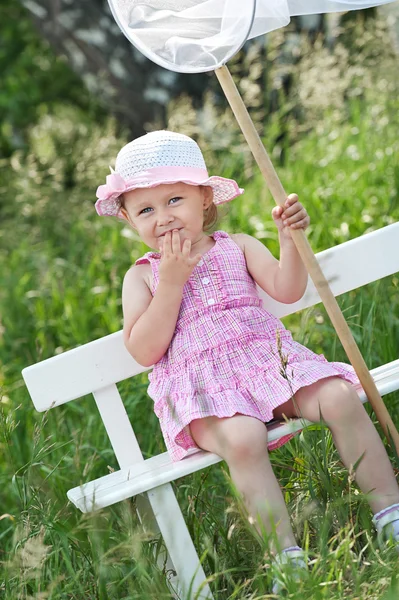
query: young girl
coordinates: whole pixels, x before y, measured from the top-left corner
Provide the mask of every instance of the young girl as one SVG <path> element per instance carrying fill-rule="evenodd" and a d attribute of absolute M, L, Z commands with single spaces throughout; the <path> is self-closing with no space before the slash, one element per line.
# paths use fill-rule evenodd
<path fill-rule="evenodd" d="M 361 490 L 369 496 L 378 531 L 393 537 L 399 548 L 399 489 L 385 449 L 353 386 L 358 380 L 351 366 L 336 362 L 330 363 L 294 341 L 280 321 L 262 307 L 256 284 L 281 303 L 292 303 L 303 297 L 308 277 L 289 230 L 309 226 L 309 216 L 294 193 L 289 196 L 283 208 L 277 206 L 271 211 L 279 233 L 280 259 L 276 260 L 261 242 L 243 232 L 230 235 L 221 230 L 209 235 L 204 232 L 216 220 L 216 205 L 231 200 L 244 192 L 235 181 L 216 176 L 209 177 L 199 146 L 187 136 L 166 131 L 156 131 L 137 139 L 123 147 L 116 158 L 116 170 L 97 191 L 97 213 L 125 218 L 146 245 L 155 250 L 147 253 L 126 273 L 123 286 L 124 341 L 133 358 L 144 367 L 153 365 L 148 392 L 153 399 L 168 450 L 173 460 L 179 460 L 198 447 L 217 454 L 227 462 L 233 482 L 242 495 L 248 512 L 256 526 L 269 532 L 275 527 L 277 542 L 275 550 L 277 564 L 292 563 L 305 568 L 302 550 L 297 546 L 284 500 L 270 463 L 267 451 L 287 442 L 290 436 L 268 445 L 266 423 L 274 418 L 301 417 L 316 422 L 322 417 L 330 429 L 343 462 L 349 469 L 364 455 L 356 471 L 356 480 Z M 282 354 L 289 360 L 283 372 L 281 361 Z"/>

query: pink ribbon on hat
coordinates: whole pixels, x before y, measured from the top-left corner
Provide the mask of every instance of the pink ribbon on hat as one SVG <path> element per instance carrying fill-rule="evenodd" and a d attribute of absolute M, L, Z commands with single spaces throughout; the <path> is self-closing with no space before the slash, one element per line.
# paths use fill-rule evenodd
<path fill-rule="evenodd" d="M 97 188 L 96 194 L 97 198 L 103 200 L 107 200 L 115 195 L 119 196 L 121 194 L 126 191 L 127 186 L 126 183 L 120 174 L 114 172 L 106 177 L 106 184 L 102 185 Z"/>
<path fill-rule="evenodd" d="M 209 178 L 206 169 L 187 167 L 156 167 L 142 172 L 125 181 L 120 174 L 114 172 L 106 177 L 106 184 L 98 187 L 96 193 L 98 200 L 108 200 L 113 197 L 117 197 L 123 193 L 135 187 L 154 187 L 162 183 L 185 181 L 195 185 L 206 182 Z"/>
<path fill-rule="evenodd" d="M 98 187 L 96 194 L 98 199 L 94 206 L 100 216 L 117 216 L 121 215 L 120 196 L 125 193 L 137 188 L 152 188 L 162 184 L 183 183 L 191 185 L 210 185 L 214 191 L 214 203 L 219 204 L 230 200 L 243 193 L 243 189 L 239 188 L 236 181 L 216 176 L 209 177 L 207 170 L 203 168 L 180 166 L 162 166 L 151 168 L 141 172 L 126 180 L 120 174 L 113 171 L 106 178 L 106 184 Z"/>

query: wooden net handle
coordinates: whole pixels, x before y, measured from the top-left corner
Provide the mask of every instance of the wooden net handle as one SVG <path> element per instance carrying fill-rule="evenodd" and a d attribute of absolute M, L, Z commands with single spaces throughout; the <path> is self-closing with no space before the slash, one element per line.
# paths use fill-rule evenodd
<path fill-rule="evenodd" d="M 317 290 L 346 353 L 353 367 L 389 442 L 393 441 L 399 454 L 399 434 L 378 391 L 373 379 L 357 346 L 352 334 L 307 239 L 304 230 L 291 230 L 291 235 L 306 268 Z M 277 205 L 283 206 L 287 198 L 287 195 L 259 136 L 235 84 L 227 67 L 223 66 L 215 71 L 222 88 L 255 159 L 263 175 L 267 185 Z"/>

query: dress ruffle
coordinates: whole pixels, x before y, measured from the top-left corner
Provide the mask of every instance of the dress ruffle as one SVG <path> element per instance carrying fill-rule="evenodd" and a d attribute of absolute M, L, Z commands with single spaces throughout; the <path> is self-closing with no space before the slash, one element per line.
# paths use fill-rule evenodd
<path fill-rule="evenodd" d="M 282 339 L 280 351 L 277 341 L 273 344 L 265 337 L 244 336 L 206 350 L 185 361 L 173 373 L 169 368 L 164 372 L 158 370 L 156 376 L 150 374 L 149 395 L 156 399 L 154 407 L 164 435 L 171 442 L 169 451 L 174 461 L 184 457 L 190 449 L 197 448 L 188 426 L 191 421 L 209 416 L 228 417 L 238 413 L 257 418 L 266 423 L 273 419 L 273 410 L 290 399 L 300 388 L 310 385 L 324 378 L 338 376 L 353 384 L 357 383 L 358 379 L 351 366 L 341 362 L 328 362 L 323 355 L 317 355 L 292 340 L 290 333 L 286 329 L 286 340 Z M 292 438 L 293 434 L 269 444 L 269 450 L 277 448 Z"/>

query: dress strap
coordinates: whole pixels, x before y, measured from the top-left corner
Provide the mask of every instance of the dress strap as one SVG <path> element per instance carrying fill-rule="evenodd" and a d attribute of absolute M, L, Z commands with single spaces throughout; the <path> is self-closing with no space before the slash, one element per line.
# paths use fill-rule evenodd
<path fill-rule="evenodd" d="M 212 235 L 212 236 L 216 242 L 219 239 L 225 238 L 229 238 L 230 237 L 228 233 L 222 230 L 216 230 Z"/>
<path fill-rule="evenodd" d="M 154 295 L 158 282 L 159 277 L 158 270 L 160 258 L 161 257 L 160 253 L 150 251 L 135 261 L 135 265 L 149 263 L 151 267 L 152 275 L 152 282 L 151 291 L 152 295 Z"/>
<path fill-rule="evenodd" d="M 153 260 L 157 260 L 161 257 L 160 253 L 150 251 L 135 261 L 135 265 L 148 263 L 152 264 Z"/>

